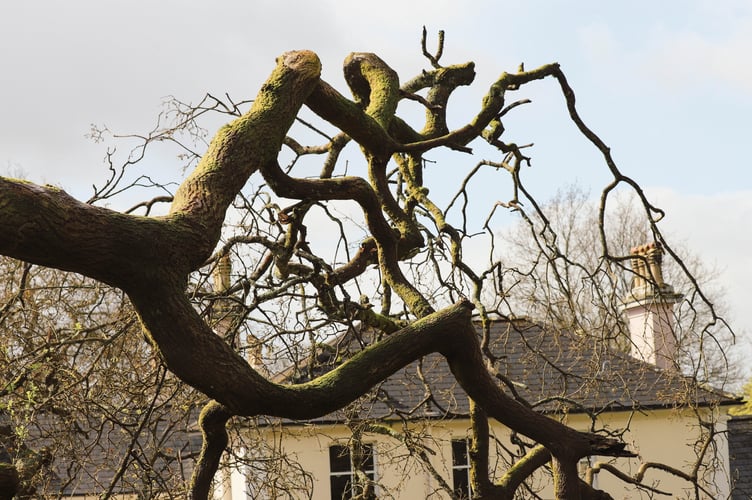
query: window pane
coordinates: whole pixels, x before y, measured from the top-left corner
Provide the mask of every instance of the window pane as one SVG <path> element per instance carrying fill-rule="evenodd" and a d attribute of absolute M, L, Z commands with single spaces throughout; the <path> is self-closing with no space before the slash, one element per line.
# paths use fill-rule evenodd
<path fill-rule="evenodd" d="M 353 483 L 354 479 L 352 465 L 352 458 L 349 447 L 345 445 L 334 445 L 329 448 L 331 498 L 334 500 L 351 499 L 353 495 Z M 374 449 L 372 444 L 364 444 L 362 448 L 363 455 L 361 468 L 371 481 L 375 481 L 375 468 Z"/>
<path fill-rule="evenodd" d="M 330 472 L 348 472 L 351 470 L 351 466 L 349 449 L 347 446 L 337 445 L 329 447 Z"/>
<path fill-rule="evenodd" d="M 453 475 L 453 488 L 456 495 L 462 499 L 471 499 L 471 494 L 469 480 L 469 467 L 468 442 L 465 438 L 460 440 L 452 440 L 452 461 L 453 467 L 452 471 Z"/>
<path fill-rule="evenodd" d="M 330 476 L 331 496 L 331 500 L 340 500 L 352 498 L 351 491 L 351 475 L 341 475 L 339 476 Z"/>
<path fill-rule="evenodd" d="M 468 469 L 453 469 L 453 488 L 455 493 L 459 498 L 464 499 L 469 499 L 470 497 L 469 484 Z"/>
<path fill-rule="evenodd" d="M 454 467 L 459 466 L 465 466 L 469 465 L 468 457 L 467 452 L 467 440 L 452 440 L 452 458 Z"/>

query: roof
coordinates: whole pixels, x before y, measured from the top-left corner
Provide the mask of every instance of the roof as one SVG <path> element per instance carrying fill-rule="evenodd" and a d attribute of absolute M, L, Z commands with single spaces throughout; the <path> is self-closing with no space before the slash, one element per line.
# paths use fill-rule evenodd
<path fill-rule="evenodd" d="M 493 322 L 490 328 L 490 351 L 498 359 L 495 366 L 496 376 L 507 391 L 522 398 L 540 412 L 570 412 L 629 411 L 634 409 L 667 408 L 695 405 L 736 404 L 738 399 L 720 391 L 703 387 L 691 378 L 664 370 L 607 347 L 591 337 L 575 335 L 568 331 L 544 326 L 527 320 L 502 320 Z M 469 413 L 468 398 L 451 373 L 445 360 L 439 354 L 432 354 L 407 366 L 378 385 L 369 396 L 361 399 L 358 418 L 439 418 L 466 417 Z M 284 379 L 291 383 L 302 382 L 329 370 L 366 344 L 349 333 L 331 343 L 318 357 L 316 367 L 305 366 L 285 373 Z M 345 421 L 344 410 L 314 420 L 319 423 Z"/>
<path fill-rule="evenodd" d="M 0 461 L 15 456 L 22 456 L 27 460 L 43 459 L 42 475 L 34 481 L 38 494 L 71 497 L 98 495 L 107 491 L 113 483 L 112 494 L 134 493 L 150 496 L 150 492 L 185 497 L 184 484 L 189 479 L 202 444 L 201 435 L 192 426 L 196 418 L 196 411 L 175 409 L 157 416 L 153 414 L 144 416 L 134 409 L 131 418 L 123 416 L 79 417 L 75 419 L 48 413 L 36 415 L 33 422 L 28 422 L 23 443 L 0 438 Z M 0 420 L 7 420 L 7 416 L 0 415 Z"/>

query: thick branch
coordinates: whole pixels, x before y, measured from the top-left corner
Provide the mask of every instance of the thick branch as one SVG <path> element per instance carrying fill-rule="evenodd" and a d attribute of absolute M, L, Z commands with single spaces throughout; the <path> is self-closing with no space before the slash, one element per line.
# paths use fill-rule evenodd
<path fill-rule="evenodd" d="M 219 236 L 227 208 L 248 179 L 260 166 L 276 159 L 287 133 L 304 101 L 319 82 L 321 67 L 318 57 L 311 51 L 287 52 L 277 59 L 277 66 L 258 94 L 250 110 L 240 118 L 224 127 L 216 134 L 207 152 L 191 175 L 182 183 L 175 196 L 170 213 L 175 217 L 184 217 L 203 228 L 203 236 L 200 240 L 208 251 L 199 262 L 207 259 Z"/>
<path fill-rule="evenodd" d="M 490 436 L 487 416 L 482 408 L 478 407 L 474 400 L 470 399 L 469 404 L 472 435 L 472 439 L 469 452 L 470 464 L 470 475 L 473 491 L 477 492 L 481 497 L 492 489 L 492 485 L 489 475 L 489 442 Z"/>
<path fill-rule="evenodd" d="M 191 500 L 202 500 L 207 499 L 210 492 L 212 481 L 219 466 L 221 457 L 228 444 L 228 434 L 225 426 L 231 415 L 220 405 L 213 401 L 205 406 L 200 415 L 198 423 L 202 433 L 203 439 L 201 452 L 192 475 L 190 487 L 191 495 Z"/>
<path fill-rule="evenodd" d="M 189 273 L 191 265 L 184 255 L 184 249 L 189 247 L 194 235 L 190 228 L 163 218 L 152 218 L 121 214 L 111 210 L 79 202 L 60 189 L 50 186 L 41 186 L 0 177 L 0 254 L 41 265 L 79 273 L 130 291 L 147 276 L 154 276 L 159 268 L 169 263 L 171 273 Z"/>
<path fill-rule="evenodd" d="M 426 101 L 426 122 L 423 132 L 424 136 L 429 137 L 446 134 L 449 132 L 446 122 L 446 114 L 449 97 L 457 87 L 471 84 L 475 76 L 474 63 L 470 62 L 463 64 L 439 68 L 429 72 L 424 72 L 418 77 L 406 83 L 402 88 L 403 92 L 412 93 L 424 88 L 430 88 Z"/>
<path fill-rule="evenodd" d="M 573 460 L 560 460 L 554 457 L 552 460 L 552 466 L 554 482 L 554 491 L 557 499 L 566 500 L 581 500 L 580 482 L 577 472 L 577 462 Z"/>
<path fill-rule="evenodd" d="M 355 200 L 363 210 L 366 223 L 377 244 L 380 265 L 390 284 L 417 316 L 421 317 L 431 313 L 433 309 L 430 305 L 405 278 L 398 266 L 398 234 L 389 224 L 383 215 L 380 202 L 373 188 L 365 181 L 358 177 L 345 177 L 333 179 L 302 179 L 292 177 L 283 172 L 278 163 L 274 161 L 262 166 L 261 173 L 277 195 L 288 198 L 300 199 L 335 200 Z"/>
<path fill-rule="evenodd" d="M 389 130 L 389 124 L 394 116 L 400 96 L 399 87 L 399 81 L 397 73 L 375 54 L 369 53 L 351 53 L 346 59 L 344 65 L 344 72 L 346 80 L 357 100 L 364 105 L 366 114 L 371 117 L 385 130 Z"/>
<path fill-rule="evenodd" d="M 334 370 L 305 384 L 282 386 L 268 381 L 255 372 L 244 360 L 208 328 L 186 299 L 172 290 L 156 290 L 154 298 L 142 293 L 134 302 L 148 331 L 160 349 L 170 370 L 187 382 L 222 404 L 233 414 L 250 416 L 267 415 L 295 419 L 309 419 L 324 416 L 348 404 L 409 363 L 432 352 L 440 351 L 448 359 L 451 369 L 466 392 L 493 417 L 502 423 L 543 444 L 556 456 L 564 460 L 574 460 L 590 454 L 624 456 L 623 444 L 604 437 L 578 432 L 531 410 L 504 394 L 484 367 L 478 342 L 471 320 L 471 305 L 465 301 L 421 319 L 362 351 Z"/>
<path fill-rule="evenodd" d="M 598 435 L 578 432 L 534 411 L 508 396 L 498 387 L 484 366 L 478 339 L 472 324 L 468 323 L 464 333 L 456 332 L 453 337 L 440 347 L 440 351 L 447 359 L 454 375 L 468 395 L 491 416 L 508 427 L 516 430 L 548 448 L 555 457 L 565 461 L 575 461 L 582 457 L 590 455 L 623 456 L 634 456 L 629 452 L 624 450 L 624 443 Z"/>
<path fill-rule="evenodd" d="M 286 53 L 279 58 L 277 67 L 260 91 L 251 110 L 238 120 L 222 128 L 195 170 L 177 190 L 169 218 L 150 218 L 126 215 L 78 202 L 59 189 L 0 178 L 0 253 L 26 261 L 80 273 L 122 288 L 130 293 L 149 280 L 158 279 L 162 269 L 171 274 L 185 276 L 209 257 L 218 240 L 226 209 L 250 176 L 260 165 L 276 157 L 286 134 L 302 104 L 319 80 L 320 64 L 316 55 L 307 51 Z"/>
<path fill-rule="evenodd" d="M 207 326 L 186 299 L 154 301 L 155 296 L 163 296 L 167 291 L 155 289 L 153 297 L 143 294 L 135 304 L 150 336 L 159 349 L 168 368 L 189 384 L 226 406 L 232 414 L 249 416 L 266 415 L 295 419 L 310 419 L 326 415 L 357 399 L 379 382 L 414 360 L 437 350 L 437 345 L 448 342 L 446 338 L 463 329 L 461 325 L 470 323 L 470 305 L 462 302 L 416 322 L 363 351 L 341 366 L 325 375 L 305 384 L 285 386 L 269 382 L 257 373 Z"/>
<path fill-rule="evenodd" d="M 306 105 L 315 113 L 339 128 L 359 144 L 372 153 L 381 156 L 388 156 L 400 146 L 390 137 L 385 129 L 373 118 L 367 115 L 363 109 L 343 96 L 336 90 L 321 80 L 306 101 Z"/>
<path fill-rule="evenodd" d="M 559 69 L 558 64 L 549 64 L 528 72 L 510 73 L 503 73 L 496 82 L 492 84 L 487 94 L 483 99 L 482 108 L 474 118 L 466 125 L 447 134 L 416 143 L 405 144 L 397 150 L 406 152 L 415 151 L 426 151 L 441 146 L 463 146 L 479 136 L 483 131 L 502 111 L 505 102 L 504 97 L 507 90 L 518 88 L 520 85 L 549 76 L 555 75 Z"/>

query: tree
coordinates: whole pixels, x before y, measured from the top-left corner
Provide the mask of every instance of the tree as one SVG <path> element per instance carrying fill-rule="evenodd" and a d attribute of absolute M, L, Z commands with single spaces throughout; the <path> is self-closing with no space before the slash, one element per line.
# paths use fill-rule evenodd
<path fill-rule="evenodd" d="M 752 398 L 749 397 L 752 395 L 752 381 L 747 381 L 744 385 L 742 389 L 744 394 L 745 403 L 741 407 L 733 409 L 730 413 L 739 416 L 744 415 L 748 415 L 752 414 Z"/>
<path fill-rule="evenodd" d="M 194 410 L 201 399 L 189 388 L 168 374 L 142 339 L 132 309 L 119 291 L 78 275 L 39 267 L 4 258 L 0 262 L 0 340 L 3 348 L 0 363 L 0 461 L 13 464 L 19 479 L 15 493 L 23 499 L 53 489 L 76 491 L 85 487 L 77 482 L 82 479 L 103 493 L 117 492 L 127 488 L 152 498 L 158 491 L 168 491 L 178 496 L 184 488 L 181 466 L 185 468 L 199 449 L 190 449 L 185 436 L 196 415 Z"/>
<path fill-rule="evenodd" d="M 616 269 L 603 259 L 596 244 L 601 226 L 610 247 L 627 253 L 635 244 L 656 240 L 651 227 L 638 209 L 638 201 L 632 192 L 622 192 L 613 198 L 602 214 L 604 224 L 599 224 L 600 208 L 582 187 L 574 185 L 561 189 L 537 211 L 535 204 L 529 214 L 520 208 L 521 222 L 501 234 L 505 251 L 503 259 L 507 282 L 514 283 L 505 296 L 509 313 L 524 314 L 570 330 L 592 335 L 616 348 L 630 352 L 630 335 L 622 318 L 621 308 L 630 291 L 633 274 Z M 664 281 L 680 292 L 694 290 L 694 279 L 712 300 L 713 310 L 707 310 L 706 297 L 690 294 L 675 312 L 675 331 L 679 354 L 674 361 L 679 369 L 698 380 L 718 388 L 739 386 L 738 362 L 729 348 L 734 345 L 734 334 L 723 322 L 704 332 L 697 327 L 712 321 L 713 314 L 725 314 L 727 308 L 724 293 L 717 283 L 718 272 L 711 263 L 703 262 L 686 244 L 674 243 L 673 247 L 679 259 L 667 259 L 663 266 Z M 692 270 L 688 275 L 683 268 Z"/>
<path fill-rule="evenodd" d="M 431 353 L 440 353 L 473 402 L 478 440 L 483 443 L 483 422 L 490 416 L 539 445 L 529 452 L 528 464 L 552 464 L 558 498 L 594 498 L 599 494 L 578 477 L 577 463 L 583 456 L 629 456 L 623 442 L 610 435 L 577 431 L 541 414 L 509 395 L 486 367 L 487 335 L 479 340 L 472 320 L 475 309 L 486 329 L 491 316 L 501 309 L 484 301 L 486 292 L 504 293 L 503 269 L 491 250 L 487 266 L 463 256 L 475 229 L 491 235 L 494 212 L 502 207 L 517 209 L 527 194 L 519 169 L 530 160 L 519 145 L 502 141 L 502 118 L 526 101 L 507 102 L 510 95 L 537 80 L 553 80 L 560 87 L 570 118 L 578 130 L 600 151 L 613 179 L 602 191 L 602 207 L 618 185 L 634 190 L 653 234 L 675 256 L 656 226 L 661 211 L 650 204 L 636 183 L 617 169 L 605 144 L 585 125 L 576 110 L 574 94 L 558 64 L 503 74 L 492 83 L 477 112 L 462 126 L 451 129 L 448 117 L 450 96 L 474 80 L 474 63 L 441 66 L 442 36 L 436 55 L 428 53 L 424 35 L 423 50 L 432 67 L 401 85 L 395 71 L 373 53 L 353 53 L 346 59 L 343 72 L 354 98 L 349 100 L 320 78 L 321 64 L 314 52 L 285 52 L 246 112 L 233 102 L 209 97 L 199 106 L 171 108 L 178 123 L 157 129 L 145 139 L 136 156 L 161 139 L 180 146 L 192 170 L 175 191 L 121 213 L 98 204 L 123 191 L 118 184 L 135 164 L 130 160 L 85 204 L 57 188 L 0 178 L 0 254 L 29 263 L 79 274 L 125 293 L 154 352 L 169 372 L 210 399 L 198 417 L 204 443 L 190 484 L 191 498 L 206 498 L 228 441 L 226 425 L 230 419 L 265 415 L 294 419 L 314 418 L 344 407 L 402 367 Z M 326 373 L 294 385 L 277 385 L 240 353 L 256 353 L 259 341 L 293 360 L 331 331 L 357 327 L 380 332 L 369 346 Z M 481 228 L 477 211 L 440 202 L 448 190 L 457 189 L 456 199 L 469 198 L 470 181 L 485 171 L 511 173 L 512 200 L 494 205 Z M 482 467 L 475 466 L 474 483 L 481 497 L 511 498 L 530 468 L 515 467 L 504 485 L 493 485 Z M 238 116 L 215 134 L 204 153 L 183 139 L 202 140 L 199 119 L 213 110 Z M 453 164 L 447 167 L 456 180 L 451 183 L 428 162 L 442 150 L 454 159 L 473 154 L 487 155 L 461 177 Z M 243 269 L 218 292 L 207 291 L 208 273 L 230 253 Z M 224 300 L 238 321 L 218 335 L 207 315 L 207 304 Z M 630 258 L 610 246 L 601 221 L 597 244 L 602 262 L 623 268 Z M 396 113 L 406 105 L 422 106 L 426 117 L 418 128 Z M 149 216 L 152 206 L 167 199 L 171 205 L 164 215 Z M 316 155 L 323 155 L 323 166 L 314 176 L 310 166 Z M 323 135 L 325 144 L 306 146 L 301 143 Z M 44 340 L 31 331 L 31 341 L 44 345 Z M 310 114 L 324 124 L 311 126 Z M 482 454 L 473 453 L 474 462 L 483 462 Z M 125 366 L 126 373 L 139 372 L 137 367 Z"/>

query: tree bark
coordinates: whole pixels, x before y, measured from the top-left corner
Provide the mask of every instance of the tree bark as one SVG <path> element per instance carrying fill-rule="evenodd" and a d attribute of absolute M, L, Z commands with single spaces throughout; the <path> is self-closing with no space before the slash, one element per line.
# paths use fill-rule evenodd
<path fill-rule="evenodd" d="M 190 500 L 202 500 L 208 498 L 213 480 L 219 467 L 222 455 L 228 444 L 228 435 L 226 427 L 230 415 L 222 406 L 215 402 L 209 402 L 203 409 L 199 418 L 199 425 L 203 438 L 202 448 L 191 477 L 190 492 Z"/>

